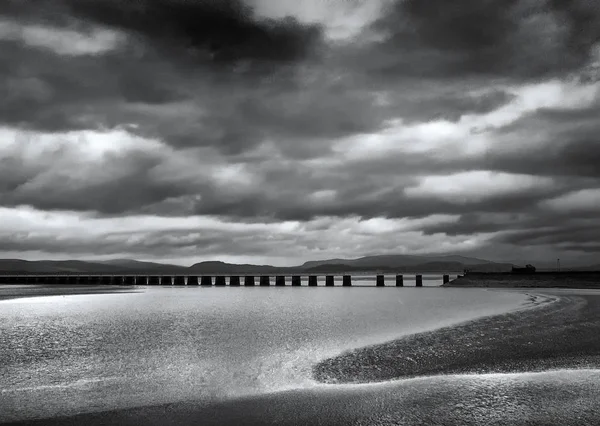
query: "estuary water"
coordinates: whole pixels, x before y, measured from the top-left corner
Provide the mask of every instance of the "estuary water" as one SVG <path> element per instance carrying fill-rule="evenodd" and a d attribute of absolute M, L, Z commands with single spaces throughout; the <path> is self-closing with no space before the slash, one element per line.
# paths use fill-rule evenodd
<path fill-rule="evenodd" d="M 139 287 L 132 293 L 36 297 L 0 301 L 0 422 L 59 416 L 190 400 L 216 402 L 243 396 L 258 396 L 290 390 L 328 388 L 313 380 L 312 367 L 319 361 L 351 349 L 383 342 L 406 335 L 520 308 L 528 298 L 523 293 L 451 288 L 427 287 L 386 288 L 230 287 Z"/>

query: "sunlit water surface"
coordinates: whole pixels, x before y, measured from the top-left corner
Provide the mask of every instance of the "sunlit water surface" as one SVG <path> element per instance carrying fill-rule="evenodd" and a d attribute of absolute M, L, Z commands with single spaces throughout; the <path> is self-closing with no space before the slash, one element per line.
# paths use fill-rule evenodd
<path fill-rule="evenodd" d="M 386 341 L 404 335 L 518 308 L 527 300 L 523 293 L 489 291 L 482 289 L 430 288 L 273 288 L 202 288 L 150 287 L 135 293 L 40 297 L 0 301 L 0 421 L 61 415 L 194 399 L 212 401 L 245 395 L 256 395 L 283 390 L 320 387 L 311 377 L 311 367 L 320 360 L 349 349 Z"/>

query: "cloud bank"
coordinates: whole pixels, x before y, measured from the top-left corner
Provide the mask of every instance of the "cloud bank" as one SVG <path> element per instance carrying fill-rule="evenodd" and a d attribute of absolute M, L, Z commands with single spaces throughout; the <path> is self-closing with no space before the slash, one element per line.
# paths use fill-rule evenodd
<path fill-rule="evenodd" d="M 6 0 L 0 8 L 0 255 L 4 257 L 39 258 L 129 257 L 187 263 L 212 259 L 290 265 L 312 259 L 394 253 L 475 253 L 499 260 L 594 262 L 599 261 L 600 171 L 600 6 L 588 1 L 412 0 L 343 1 L 173 0 L 49 0 L 36 3 Z"/>

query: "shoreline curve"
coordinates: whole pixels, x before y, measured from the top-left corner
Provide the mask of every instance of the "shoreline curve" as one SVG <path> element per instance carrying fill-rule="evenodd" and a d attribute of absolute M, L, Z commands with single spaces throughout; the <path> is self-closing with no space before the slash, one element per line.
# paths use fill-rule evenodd
<path fill-rule="evenodd" d="M 498 315 L 486 316 L 461 323 L 407 336 L 380 344 L 354 349 L 320 362 L 313 366 L 313 379 L 322 384 L 365 384 L 428 376 L 460 374 L 477 374 L 539 372 L 556 369 L 600 368 L 600 295 L 579 295 L 569 292 L 558 295 L 537 291 L 525 293 L 533 299 L 523 307 Z"/>

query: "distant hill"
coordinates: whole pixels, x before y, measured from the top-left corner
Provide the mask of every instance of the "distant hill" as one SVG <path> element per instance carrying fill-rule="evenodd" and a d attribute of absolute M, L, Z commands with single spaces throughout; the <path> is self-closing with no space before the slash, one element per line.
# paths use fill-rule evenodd
<path fill-rule="evenodd" d="M 153 271 L 165 272 L 172 271 L 180 271 L 186 267 L 170 264 L 165 264 L 153 262 L 148 262 L 140 261 L 129 259 L 114 259 L 105 261 L 97 262 L 106 265 L 110 265 L 110 266 L 125 270 L 148 271 L 148 272 Z"/>
<path fill-rule="evenodd" d="M 436 269 L 453 268 L 456 270 L 462 270 L 466 266 L 489 264 L 494 264 L 494 262 L 480 259 L 454 255 L 440 256 L 395 255 L 383 255 L 381 256 L 369 256 L 356 259 L 333 259 L 307 262 L 302 265 L 302 269 L 312 269 L 326 265 L 346 265 L 352 268 L 367 269 L 388 268 L 400 270 L 404 268 L 422 269 L 428 265 Z"/>
<path fill-rule="evenodd" d="M 72 260 L 60 261 L 29 261 L 17 259 L 2 259 L 0 262 L 0 271 L 4 271 L 18 273 L 53 273 L 76 272 L 95 272 L 100 273 L 115 271 L 115 266 L 98 263 Z"/>
<path fill-rule="evenodd" d="M 234 264 L 217 261 L 208 261 L 195 264 L 186 269 L 188 272 L 201 273 L 236 273 L 240 274 L 245 273 L 251 273 L 260 274 L 271 273 L 285 268 L 280 268 L 269 265 Z"/>
<path fill-rule="evenodd" d="M 363 272 L 379 272 L 383 273 L 406 272 L 463 272 L 466 268 L 472 271 L 485 272 L 509 272 L 513 265 L 502 263 L 474 264 L 467 265 L 459 262 L 453 262 L 435 261 L 404 266 L 384 266 L 335 264 L 323 264 L 308 268 L 304 268 L 304 272 L 309 273 L 340 273 Z"/>
<path fill-rule="evenodd" d="M 370 256 L 354 259 L 330 259 L 318 261 L 310 261 L 296 267 L 280 267 L 269 265 L 235 264 L 218 261 L 200 262 L 188 267 L 154 262 L 145 262 L 129 259 L 116 259 L 104 261 L 78 261 L 74 260 L 56 261 L 29 261 L 17 259 L 8 259 L 0 260 L 0 273 L 112 273 L 185 274 L 190 273 L 199 274 L 257 274 L 324 273 L 369 272 L 461 272 L 465 269 L 486 272 L 495 272 L 510 271 L 512 263 L 497 263 L 486 260 L 456 255 L 384 255 L 382 256 Z"/>

